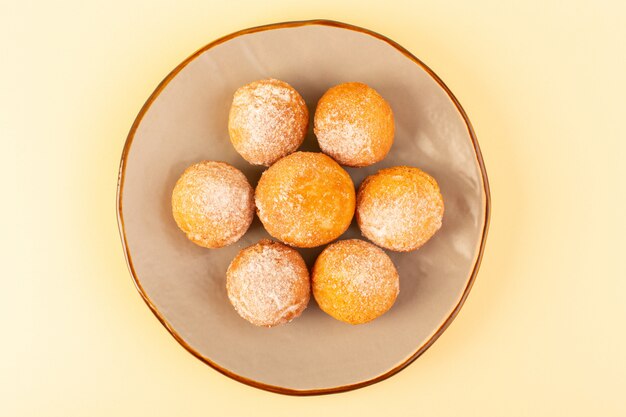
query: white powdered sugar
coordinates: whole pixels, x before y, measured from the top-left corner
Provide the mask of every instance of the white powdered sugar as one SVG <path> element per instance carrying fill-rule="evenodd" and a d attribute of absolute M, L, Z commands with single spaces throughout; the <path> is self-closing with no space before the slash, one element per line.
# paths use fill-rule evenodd
<path fill-rule="evenodd" d="M 355 159 L 364 157 L 369 158 L 374 156 L 372 148 L 372 138 L 368 131 L 366 123 L 356 116 L 359 111 L 358 107 L 351 111 L 356 115 L 347 117 L 343 114 L 337 111 L 329 112 L 321 119 L 316 119 L 315 132 L 320 144 L 321 149 L 326 153 L 332 156 L 337 156 L 341 159 Z"/>
<path fill-rule="evenodd" d="M 351 254 L 346 256 L 338 265 L 338 275 L 350 278 L 346 281 L 347 292 L 359 294 L 360 299 L 364 302 L 385 292 L 385 287 L 390 286 L 394 288 L 390 291 L 398 294 L 399 288 L 396 280 L 387 280 L 386 275 L 391 275 L 392 267 L 389 258 L 373 251 L 363 251 L 356 254 Z"/>

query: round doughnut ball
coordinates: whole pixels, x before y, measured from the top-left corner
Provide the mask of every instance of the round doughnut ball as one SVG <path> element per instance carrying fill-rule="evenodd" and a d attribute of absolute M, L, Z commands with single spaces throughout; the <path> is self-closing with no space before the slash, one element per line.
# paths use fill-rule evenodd
<path fill-rule="evenodd" d="M 399 276 L 393 263 L 389 257 L 384 251 L 370 243 L 358 239 L 338 241 L 328 246 L 319 256 L 314 265 L 312 277 L 313 294 L 318 304 L 323 311 L 338 320 L 352 324 L 360 324 L 368 322 L 380 316 L 390 309 L 395 301 L 399 292 Z"/>
<path fill-rule="evenodd" d="M 238 89 L 235 93 L 230 110 L 228 127 L 230 139 L 237 152 L 246 160 L 252 164 L 269 166 L 282 157 L 294 152 L 303 142 L 308 128 L 309 116 L 308 110 L 303 99 L 297 91 L 287 83 L 274 79 L 254 81 Z"/>
<path fill-rule="evenodd" d="M 227 163 L 211 161 L 203 161 L 187 168 L 177 182 L 172 193 L 172 211 L 175 222 L 191 241 L 201 246 L 209 248 L 218 248 L 234 243 L 244 235 L 253 220 L 254 212 L 253 190 L 243 173 Z"/>
<path fill-rule="evenodd" d="M 396 251 L 409 251 L 417 249 L 432 237 L 441 228 L 444 209 L 444 203 L 437 182 L 431 176 L 417 168 L 404 166 L 400 166 L 381 170 L 377 173 L 366 178 L 359 188 L 357 199 L 357 221 L 363 235 L 376 244 L 384 248 Z"/>
<path fill-rule="evenodd" d="M 395 128 L 392 110 L 388 102 L 372 88 L 363 83 L 352 82 L 334 86 L 324 94 L 318 103 L 314 118 L 314 132 L 318 140 L 321 150 L 332 157 L 344 166 L 361 167 L 370 165 L 380 161 L 387 155 L 393 143 L 394 133 Z"/>
<path fill-rule="evenodd" d="M 256 189 L 255 196 L 258 216 L 270 235 L 290 245 L 298 247 L 313 247 L 325 244 L 335 239 L 348 229 L 354 214 L 355 204 L 355 192 L 353 183 L 348 173 L 329 157 L 321 153 L 297 152 L 279 160 L 262 174 Z"/>
<path fill-rule="evenodd" d="M 307 306 L 310 298 L 310 284 L 308 270 L 302 257 L 295 249 L 270 240 L 261 240 L 260 242 L 240 251 L 228 267 L 226 284 L 228 297 L 235 309 L 242 318 L 257 326 L 271 327 L 288 322 L 299 316 Z"/>

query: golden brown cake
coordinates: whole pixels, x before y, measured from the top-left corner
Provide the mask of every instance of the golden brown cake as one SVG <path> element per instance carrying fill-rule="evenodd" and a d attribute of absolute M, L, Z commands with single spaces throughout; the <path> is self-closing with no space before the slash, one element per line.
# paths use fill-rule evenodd
<path fill-rule="evenodd" d="M 384 248 L 396 251 L 409 251 L 417 249 L 432 237 L 441 228 L 444 209 L 444 203 L 437 182 L 431 176 L 417 168 L 404 166 L 400 166 L 381 170 L 377 173 L 366 178 L 359 188 L 357 199 L 357 221 L 363 235 L 376 244 Z"/>
<path fill-rule="evenodd" d="M 177 182 L 172 193 L 172 213 L 177 225 L 191 241 L 201 246 L 209 248 L 219 248 L 236 242 L 247 230 L 253 220 L 254 212 L 253 190 L 243 173 L 230 165 L 222 162 L 208 161 L 203 161 L 187 168 Z"/>
<path fill-rule="evenodd" d="M 269 166 L 277 160 L 293 152 L 302 144 L 308 128 L 309 116 L 308 110 L 303 99 L 297 91 L 287 83 L 274 79 L 254 81 L 240 88 L 235 92 L 230 111 L 228 127 L 230 139 L 237 152 L 245 159 L 252 164 Z"/>
<path fill-rule="evenodd" d="M 342 165 L 357 167 L 367 166 L 380 161 L 387 155 L 393 143 L 394 133 L 395 128 L 392 110 L 389 104 L 372 88 L 363 83 L 351 82 L 334 86 L 324 94 L 318 103 L 314 118 L 314 131 L 322 151 L 332 157 Z"/>
<path fill-rule="evenodd" d="M 226 284 L 228 297 L 235 309 L 242 318 L 257 326 L 271 327 L 288 322 L 299 316 L 307 306 L 310 298 L 310 287 L 309 274 L 304 261 L 299 253 L 294 249 L 279 243 L 268 240 L 261 240 L 260 242 L 240 251 L 228 267 Z"/>
<path fill-rule="evenodd" d="M 395 301 L 399 292 L 399 276 L 393 263 L 387 254 L 379 248 L 362 240 L 354 239 L 335 242 L 324 249 L 315 262 L 312 274 L 312 284 L 314 297 L 322 310 L 336 319 L 351 324 L 360 324 L 368 322 L 380 316 L 389 310 Z"/>
<path fill-rule="evenodd" d="M 355 192 L 353 183 L 348 173 L 329 157 L 321 153 L 297 152 L 279 160 L 262 174 L 256 189 L 255 199 L 259 218 L 270 235 L 290 245 L 300 247 L 315 247 L 334 240 L 347 230 L 354 215 L 355 203 Z"/>

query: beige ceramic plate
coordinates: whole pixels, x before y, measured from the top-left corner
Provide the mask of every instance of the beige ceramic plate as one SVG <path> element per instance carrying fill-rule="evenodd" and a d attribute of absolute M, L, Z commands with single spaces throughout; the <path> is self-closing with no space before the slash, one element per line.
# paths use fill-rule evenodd
<path fill-rule="evenodd" d="M 450 91 L 430 69 L 393 41 L 367 30 L 335 22 L 311 21 L 278 24 L 241 31 L 213 42 L 191 56 L 166 77 L 141 110 L 131 130 L 122 155 L 118 193 L 118 217 L 126 258 L 139 292 L 160 321 L 187 350 L 222 373 L 253 386 L 287 394 L 323 394 L 362 387 L 393 375 L 423 353 L 452 321 L 467 296 L 477 272 L 485 241 L 489 215 L 489 195 L 485 169 L 469 120 Z M 204 159 L 225 161 L 242 170 L 254 186 L 263 170 L 246 163 L 233 149 L 227 135 L 227 116 L 233 92 L 241 85 L 270 76 L 289 82 L 304 96 L 312 116 L 317 101 L 330 86 L 349 81 L 363 81 L 376 89 L 391 103 L 396 119 L 396 140 L 386 160 L 371 167 L 349 170 L 357 187 L 364 178 L 382 168 L 397 165 L 416 165 L 434 176 L 440 184 L 446 207 L 442 230 L 420 250 L 409 253 L 389 253 L 399 270 L 402 290 L 391 311 L 371 323 L 354 327 L 337 321 L 321 312 L 313 300 L 300 318 L 286 325 L 270 329 L 254 327 L 239 317 L 229 303 L 225 291 L 225 270 L 237 251 L 268 236 L 257 219 L 243 239 L 227 248 L 209 250 L 194 245 L 177 229 L 170 211 L 170 196 L 176 180 L 188 165 Z M 322 248 L 303 250 L 309 266 Z M 311 131 L 302 149 L 318 150 Z M 360 236 L 355 223 L 343 237 Z"/>

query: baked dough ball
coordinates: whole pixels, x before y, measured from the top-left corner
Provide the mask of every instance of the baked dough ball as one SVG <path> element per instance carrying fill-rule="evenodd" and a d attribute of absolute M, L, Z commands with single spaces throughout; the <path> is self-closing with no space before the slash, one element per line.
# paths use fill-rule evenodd
<path fill-rule="evenodd" d="M 230 111 L 228 128 L 231 141 L 237 152 L 246 160 L 252 164 L 269 166 L 282 157 L 293 152 L 302 144 L 308 128 L 309 116 L 308 110 L 303 99 L 297 91 L 287 83 L 274 79 L 267 79 L 250 83 L 240 88 L 235 92 Z"/>
<path fill-rule="evenodd" d="M 256 189 L 255 199 L 259 218 L 270 235 L 290 245 L 300 247 L 315 247 L 334 240 L 347 230 L 354 215 L 355 203 L 355 192 L 353 183 L 348 173 L 329 157 L 321 153 L 297 152 L 279 160 L 262 174 Z"/>
<path fill-rule="evenodd" d="M 432 237 L 441 228 L 444 209 L 444 203 L 437 183 L 434 178 L 417 168 L 404 166 L 399 166 L 381 170 L 377 173 L 366 178 L 359 188 L 357 199 L 357 221 L 363 235 L 379 246 L 396 251 L 409 251 L 417 249 Z"/>
<path fill-rule="evenodd" d="M 393 143 L 395 129 L 392 109 L 385 99 L 380 96 L 375 90 L 365 84 L 356 82 L 352 82 L 334 86 L 326 92 L 319 101 L 314 118 L 314 131 L 322 151 L 337 160 L 340 164 L 355 167 L 367 166 L 380 161 L 387 155 Z"/>
<path fill-rule="evenodd" d="M 187 168 L 177 182 L 174 188 L 172 196 L 172 210 L 173 216 L 178 226 L 187 236 L 193 242 L 201 246 L 209 248 L 219 248 L 236 242 L 248 229 L 253 219 L 254 213 L 253 190 L 243 173 L 227 163 L 211 161 L 203 161 Z"/>
<path fill-rule="evenodd" d="M 294 249 L 270 240 L 261 240 L 260 242 L 240 251 L 231 263 L 227 271 L 227 293 L 230 301 L 240 316 L 254 325 L 270 327 L 288 322 L 299 316 L 307 306 L 310 298 L 310 287 L 309 274 L 304 261 L 299 253 Z"/>
<path fill-rule="evenodd" d="M 387 254 L 379 248 L 362 240 L 355 239 L 335 242 L 327 247 L 319 256 L 314 265 L 312 276 L 313 295 L 322 310 L 336 319 L 352 324 L 360 324 L 368 322 L 378 317 L 388 311 L 394 303 L 399 292 L 399 276 L 393 263 Z"/>

